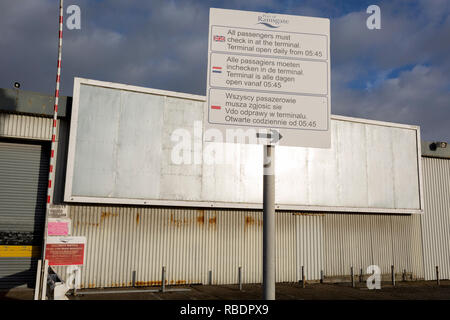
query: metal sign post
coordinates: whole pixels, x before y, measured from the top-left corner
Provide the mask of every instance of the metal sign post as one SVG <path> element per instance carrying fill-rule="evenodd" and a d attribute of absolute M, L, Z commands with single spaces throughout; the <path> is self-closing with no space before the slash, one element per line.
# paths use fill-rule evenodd
<path fill-rule="evenodd" d="M 275 246 L 276 242 L 275 235 L 275 156 L 275 145 L 264 145 L 264 158 L 263 167 L 264 171 L 263 180 L 263 298 L 266 300 L 275 300 Z"/>

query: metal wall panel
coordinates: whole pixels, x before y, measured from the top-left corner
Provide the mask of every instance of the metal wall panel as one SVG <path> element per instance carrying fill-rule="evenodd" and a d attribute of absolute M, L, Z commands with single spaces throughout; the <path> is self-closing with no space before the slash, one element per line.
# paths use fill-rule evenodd
<path fill-rule="evenodd" d="M 298 277 L 297 249 L 298 245 L 296 242 L 297 224 L 298 217 L 291 212 L 277 212 L 276 215 L 276 282 L 294 282 Z M 262 255 L 261 257 L 260 264 L 262 264 Z M 261 238 L 262 236 L 262 229 L 261 231 Z M 262 277 L 260 281 L 262 283 Z"/>
<path fill-rule="evenodd" d="M 412 225 L 410 230 L 411 234 L 411 248 L 412 252 L 410 256 L 411 262 L 411 266 L 416 269 L 416 273 L 420 279 L 424 279 L 425 275 L 424 270 L 424 261 L 423 259 L 424 255 L 423 251 L 422 234 L 422 229 L 421 216 L 417 215 L 411 215 L 411 223 Z"/>
<path fill-rule="evenodd" d="M 307 280 L 320 280 L 320 271 L 323 270 L 324 251 L 323 234 L 323 215 L 317 214 L 303 214 L 295 213 L 296 230 L 294 231 L 297 244 L 296 249 L 296 256 L 297 260 L 295 273 L 297 282 L 302 279 L 301 267 L 304 267 L 305 276 Z"/>
<path fill-rule="evenodd" d="M 1 113 L 0 111 L 0 137 L 16 138 L 20 138 L 42 140 L 51 140 L 52 119 L 50 118 L 31 116 L 17 114 Z"/>
<path fill-rule="evenodd" d="M 111 207 L 78 205 L 68 207 L 72 221 L 73 235 L 87 237 L 87 252 L 86 265 L 82 267 L 82 284 L 83 288 L 102 287 L 122 287 L 131 285 L 133 271 L 136 271 L 137 286 L 161 285 L 161 266 L 166 266 L 168 284 L 208 283 L 208 272 L 212 271 L 212 284 L 236 284 L 238 280 L 238 268 L 242 267 L 243 283 L 262 283 L 262 213 L 258 211 L 240 210 L 207 210 L 186 208 Z M 287 212 L 277 212 L 276 225 L 277 234 L 276 253 L 276 282 L 295 282 L 301 279 L 301 265 L 305 266 L 306 280 L 319 280 L 321 269 L 328 276 L 350 275 L 350 266 L 354 266 L 356 273 L 375 262 L 380 265 L 384 273 L 389 273 L 392 263 L 413 273 L 416 278 L 421 276 L 421 268 L 414 259 L 422 255 L 414 247 L 413 231 L 419 227 L 415 216 L 382 216 L 339 214 L 310 214 Z M 57 267 L 58 273 L 65 277 L 64 267 Z"/>
<path fill-rule="evenodd" d="M 47 116 L 53 116 L 55 99 L 54 95 L 52 93 L 51 95 L 17 89 L 0 88 L 0 110 L 13 113 L 23 113 Z M 69 109 L 71 104 L 71 97 L 59 96 L 58 111 L 58 116 L 62 117 L 66 117 L 67 113 L 67 109 Z"/>
<path fill-rule="evenodd" d="M 162 128 L 162 132 L 160 164 L 160 193 L 159 198 L 167 200 L 180 200 L 197 201 L 201 199 L 202 193 L 210 189 L 202 188 L 202 134 L 201 111 L 203 106 L 202 102 L 174 97 L 165 96 L 164 99 L 164 107 Z M 183 145 L 189 148 L 181 150 L 174 149 L 174 145 Z M 179 156 L 182 157 L 183 161 L 174 160 Z M 181 144 L 184 141 L 187 145 Z M 156 135 L 151 138 L 158 137 Z"/>
<path fill-rule="evenodd" d="M 425 277 L 426 280 L 436 279 L 435 267 L 439 265 L 440 278 L 445 279 L 450 279 L 450 159 L 422 157 L 424 182 L 425 206 L 426 215 L 422 216 L 422 223 Z"/>
<path fill-rule="evenodd" d="M 161 267 L 166 266 L 168 284 L 208 283 L 208 272 L 212 270 L 212 284 L 234 284 L 238 282 L 238 268 L 242 266 L 242 278 L 244 283 L 262 283 L 262 214 L 257 211 L 212 210 L 116 207 L 84 206 L 71 206 L 69 211 L 72 219 L 73 235 L 82 235 L 87 237 L 86 265 L 82 267 L 82 288 L 101 287 L 116 287 L 131 286 L 132 272 L 136 271 L 137 286 L 161 285 Z M 277 213 L 277 282 L 292 282 L 297 280 L 296 249 L 295 233 L 297 217 L 290 212 Z M 58 273 L 65 278 L 64 267 L 56 267 Z"/>
<path fill-rule="evenodd" d="M 160 195 L 161 134 L 162 130 L 164 103 L 164 97 L 125 91 L 119 91 L 107 88 L 97 88 L 89 86 L 81 86 L 80 105 L 78 112 L 78 134 L 74 161 L 75 171 L 84 173 L 74 176 L 73 182 L 73 193 L 77 195 L 87 193 L 96 196 L 108 195 L 109 197 L 144 198 L 154 198 Z M 100 163 L 101 170 L 97 170 Z"/>
<path fill-rule="evenodd" d="M 261 238 L 260 221 L 257 213 L 253 212 L 245 213 L 232 211 L 220 214 L 215 211 L 143 208 L 81 206 L 70 208 L 70 215 L 73 220 L 73 234 L 87 236 L 87 250 L 86 265 L 82 268 L 82 287 L 112 287 L 131 286 L 132 272 L 136 271 L 136 280 L 138 286 L 160 285 L 162 265 L 166 267 L 168 284 L 208 283 L 208 270 L 212 271 L 213 283 L 236 283 L 239 265 L 243 268 L 245 282 L 259 282 L 259 277 L 252 272 L 260 257 L 260 251 L 255 243 Z"/>
<path fill-rule="evenodd" d="M 390 274 L 392 265 L 394 265 L 396 272 L 400 273 L 405 269 L 408 273 L 412 273 L 414 278 L 423 278 L 422 250 L 420 244 L 420 218 L 416 215 L 405 216 L 391 215 L 367 215 L 345 214 L 326 214 L 324 218 L 325 268 L 325 276 L 337 276 L 350 275 L 350 270 L 353 265 L 355 274 L 359 274 L 361 268 L 365 274 L 367 266 L 374 264 L 379 266 L 383 274 Z"/>

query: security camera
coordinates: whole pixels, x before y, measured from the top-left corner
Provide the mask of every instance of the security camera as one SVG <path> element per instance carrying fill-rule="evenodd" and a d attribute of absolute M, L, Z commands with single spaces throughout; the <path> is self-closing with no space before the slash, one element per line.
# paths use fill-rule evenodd
<path fill-rule="evenodd" d="M 437 148 L 446 148 L 447 146 L 447 142 L 434 142 L 429 145 L 430 150 L 435 151 L 436 151 Z"/>

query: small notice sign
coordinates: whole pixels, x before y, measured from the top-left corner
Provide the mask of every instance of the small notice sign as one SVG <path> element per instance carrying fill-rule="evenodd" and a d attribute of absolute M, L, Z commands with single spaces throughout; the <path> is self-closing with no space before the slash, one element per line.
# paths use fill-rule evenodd
<path fill-rule="evenodd" d="M 49 218 L 48 223 L 48 235 L 51 236 L 65 236 L 70 235 L 70 230 L 71 220 L 69 219 L 59 219 Z"/>
<path fill-rule="evenodd" d="M 68 209 L 66 205 L 51 205 L 49 206 L 48 217 L 51 218 L 64 218 L 68 217 Z"/>
<path fill-rule="evenodd" d="M 49 261 L 49 265 L 57 265 L 61 266 L 76 265 L 83 265 L 85 258 L 86 237 L 50 237 L 47 241 L 46 248 L 45 259 Z"/>

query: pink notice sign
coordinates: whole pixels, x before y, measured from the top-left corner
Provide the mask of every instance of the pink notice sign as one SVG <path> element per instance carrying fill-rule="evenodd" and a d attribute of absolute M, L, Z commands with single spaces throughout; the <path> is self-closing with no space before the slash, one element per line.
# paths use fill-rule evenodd
<path fill-rule="evenodd" d="M 49 221 L 48 224 L 48 235 L 51 236 L 67 236 L 69 233 L 69 222 L 67 221 Z"/>

